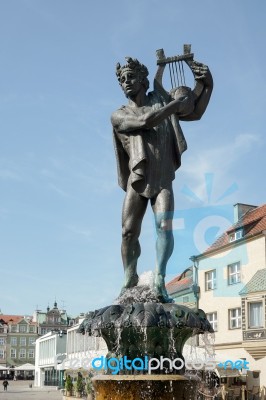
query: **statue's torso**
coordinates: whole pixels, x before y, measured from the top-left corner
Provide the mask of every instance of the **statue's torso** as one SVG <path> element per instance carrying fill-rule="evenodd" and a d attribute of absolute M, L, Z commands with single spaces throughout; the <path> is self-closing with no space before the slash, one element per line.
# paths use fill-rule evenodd
<path fill-rule="evenodd" d="M 144 190 L 138 191 L 141 195 L 149 198 L 153 197 L 157 194 L 164 188 L 169 188 L 175 176 L 174 141 L 174 133 L 172 125 L 168 118 L 163 121 L 163 122 L 154 128 L 150 129 L 137 130 L 133 132 L 125 133 L 120 133 L 116 132 L 116 136 L 122 145 L 123 149 L 127 153 L 129 160 L 130 179 L 134 181 L 134 168 L 137 169 L 138 164 L 145 156 L 145 161 L 142 165 L 143 167 L 145 184 L 144 185 Z M 119 110 L 124 114 L 124 118 L 133 117 L 139 117 L 145 113 L 161 107 L 161 103 L 155 102 L 151 94 L 148 98 L 150 104 L 142 107 L 135 108 L 128 106 L 124 106 Z"/>

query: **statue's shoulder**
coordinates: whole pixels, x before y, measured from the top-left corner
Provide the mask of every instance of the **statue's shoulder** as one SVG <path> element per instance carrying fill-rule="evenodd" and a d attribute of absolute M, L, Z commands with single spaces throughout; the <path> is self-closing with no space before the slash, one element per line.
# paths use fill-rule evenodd
<path fill-rule="evenodd" d="M 157 90 L 153 90 L 148 93 L 147 96 L 149 100 L 150 105 L 161 105 L 161 106 L 169 102 L 169 99 L 165 97 L 163 97 L 161 93 Z"/>
<path fill-rule="evenodd" d="M 130 113 L 131 108 L 129 106 L 123 105 L 122 106 L 112 113 L 112 118 L 119 118 L 121 116 L 126 116 L 124 115 Z"/>
<path fill-rule="evenodd" d="M 118 127 L 121 121 L 125 115 L 126 111 L 126 106 L 123 105 L 111 114 L 111 121 L 114 128 L 117 128 L 117 125 Z"/>
<path fill-rule="evenodd" d="M 112 117 L 114 115 L 120 114 L 126 111 L 127 107 L 128 106 L 123 105 L 120 107 L 112 113 Z"/>

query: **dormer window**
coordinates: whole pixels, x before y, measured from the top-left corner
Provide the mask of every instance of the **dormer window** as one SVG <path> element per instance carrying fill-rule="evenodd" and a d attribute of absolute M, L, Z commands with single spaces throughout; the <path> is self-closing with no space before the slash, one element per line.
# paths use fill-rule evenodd
<path fill-rule="evenodd" d="M 243 229 L 239 229 L 235 231 L 229 235 L 229 241 L 231 242 L 241 239 L 243 236 Z"/>

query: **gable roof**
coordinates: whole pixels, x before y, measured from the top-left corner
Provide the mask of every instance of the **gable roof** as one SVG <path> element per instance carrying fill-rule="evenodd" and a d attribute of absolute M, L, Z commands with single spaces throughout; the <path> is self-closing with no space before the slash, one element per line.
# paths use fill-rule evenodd
<path fill-rule="evenodd" d="M 264 231 L 266 231 L 266 203 L 264 205 L 251 209 L 244 214 L 241 219 L 233 225 L 218 238 L 203 254 L 211 252 L 219 249 L 229 244 L 234 245 L 240 241 L 238 240 L 231 242 L 229 241 L 230 235 L 235 231 L 242 228 L 243 230 L 243 237 L 239 240 L 247 239 L 262 233 Z"/>
<path fill-rule="evenodd" d="M 251 293 L 266 291 L 266 268 L 259 270 L 253 275 L 253 276 L 250 280 L 239 293 L 241 295 L 245 295 Z"/>
<path fill-rule="evenodd" d="M 170 295 L 190 288 L 193 284 L 193 280 L 192 267 L 186 269 L 183 273 L 174 278 L 166 284 L 166 287 L 167 291 Z"/>

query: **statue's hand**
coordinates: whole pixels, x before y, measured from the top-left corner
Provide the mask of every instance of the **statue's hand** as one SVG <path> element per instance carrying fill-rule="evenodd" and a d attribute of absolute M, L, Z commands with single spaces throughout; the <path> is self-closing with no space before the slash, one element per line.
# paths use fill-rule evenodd
<path fill-rule="evenodd" d="M 193 73 L 196 80 L 200 80 L 203 81 L 204 85 L 207 86 L 213 86 L 213 81 L 212 76 L 208 67 L 208 66 L 196 61 L 193 61 L 190 65 L 191 68 Z"/>
<path fill-rule="evenodd" d="M 178 102 L 177 105 L 177 114 L 181 116 L 187 115 L 193 112 L 195 104 L 195 96 L 190 88 L 185 86 L 181 86 L 172 90 L 171 89 L 170 94 L 173 99 L 174 100 Z"/>

